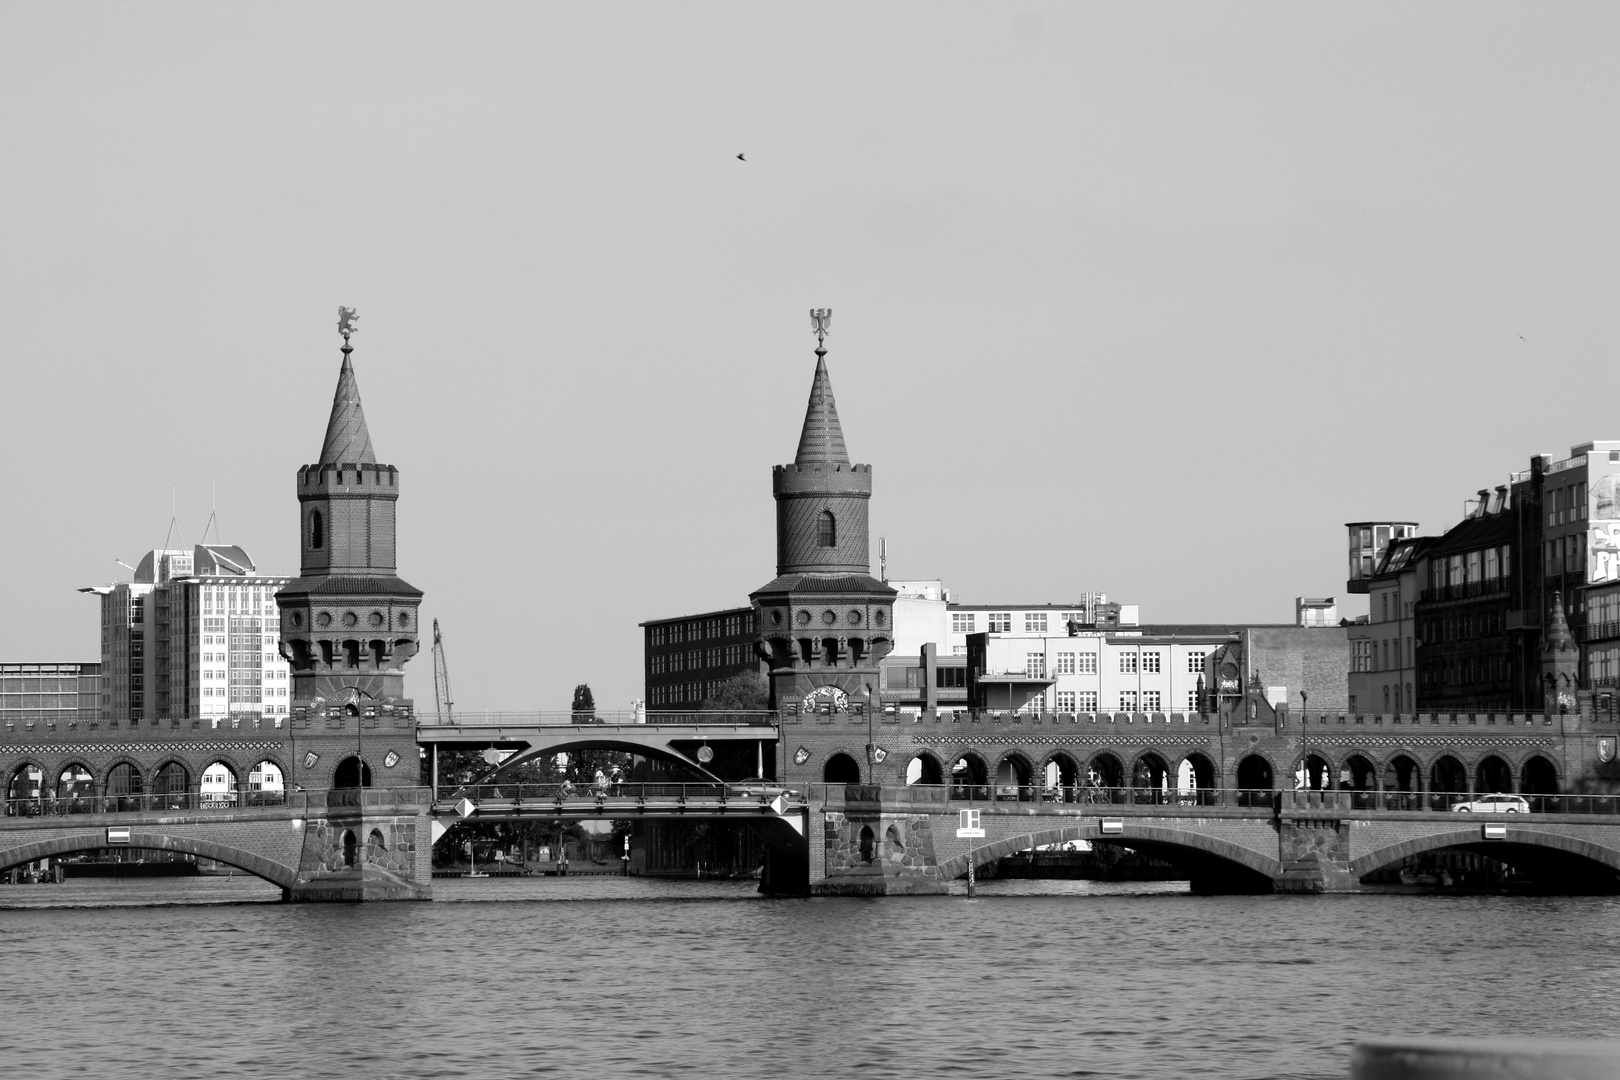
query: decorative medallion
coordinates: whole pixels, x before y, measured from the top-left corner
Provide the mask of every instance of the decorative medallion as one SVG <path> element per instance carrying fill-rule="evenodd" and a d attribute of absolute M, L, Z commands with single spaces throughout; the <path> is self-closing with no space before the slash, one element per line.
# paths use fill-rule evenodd
<path fill-rule="evenodd" d="M 385 755 L 383 763 L 385 768 L 392 768 L 396 766 L 399 760 L 399 756 L 395 751 L 391 750 Z"/>
<path fill-rule="evenodd" d="M 1599 737 L 1598 742 L 1598 756 L 1600 761 L 1605 764 L 1611 762 L 1616 757 L 1616 737 Z"/>
<path fill-rule="evenodd" d="M 352 612 L 345 612 L 342 617 L 342 622 L 345 627 L 352 627 L 356 625 L 358 620 L 356 614 Z"/>
<path fill-rule="evenodd" d="M 303 763 L 306 769 L 311 768 L 319 761 L 320 755 L 312 750 L 304 754 Z"/>
<path fill-rule="evenodd" d="M 329 627 L 332 621 L 330 613 L 322 612 L 316 616 L 316 624 L 322 628 Z"/>
<path fill-rule="evenodd" d="M 814 713 L 818 704 L 825 703 L 830 703 L 834 711 L 845 711 L 848 707 L 848 695 L 841 689 L 834 686 L 823 686 L 814 690 L 803 699 L 802 706 L 805 712 Z"/>
<path fill-rule="evenodd" d="M 881 764 L 886 760 L 888 753 L 883 747 L 875 747 L 873 751 L 873 756 L 874 760 L 877 764 Z"/>
<path fill-rule="evenodd" d="M 702 764 L 706 764 L 713 760 L 714 754 L 713 749 L 705 745 L 699 747 L 696 753 L 697 760 Z"/>
<path fill-rule="evenodd" d="M 806 747 L 801 746 L 795 751 L 794 758 L 795 765 L 803 766 L 809 759 L 812 753 Z"/>

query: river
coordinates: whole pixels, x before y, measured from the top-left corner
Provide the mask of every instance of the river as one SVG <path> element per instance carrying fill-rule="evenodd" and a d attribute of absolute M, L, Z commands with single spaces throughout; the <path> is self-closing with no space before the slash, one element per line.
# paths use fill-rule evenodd
<path fill-rule="evenodd" d="M 0 989 L 0 1057 L 8 1075 L 27 1077 L 379 1077 L 891 1077 L 1344 1077 L 1353 1040 L 1380 1034 L 1607 1036 L 1620 1018 L 1614 974 L 1620 938 L 1620 899 L 1477 896 L 1190 897 L 1182 883 L 984 882 L 976 898 L 765 900 L 746 882 L 578 878 L 436 882 L 434 904 L 279 905 L 276 891 L 251 879 L 209 878 L 0 887 L 0 947 L 9 975 Z"/>

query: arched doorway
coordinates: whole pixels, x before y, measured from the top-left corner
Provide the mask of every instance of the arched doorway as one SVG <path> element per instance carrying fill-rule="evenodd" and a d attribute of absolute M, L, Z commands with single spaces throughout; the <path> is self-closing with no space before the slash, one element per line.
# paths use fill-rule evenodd
<path fill-rule="evenodd" d="M 860 769 L 856 760 L 847 753 L 839 752 L 829 756 L 824 766 L 823 775 L 825 783 L 849 785 L 861 783 Z"/>
<path fill-rule="evenodd" d="M 1475 792 L 1480 793 L 1510 793 L 1514 791 L 1511 767 L 1500 757 L 1493 754 L 1485 757 L 1476 765 L 1476 783 Z"/>
<path fill-rule="evenodd" d="M 1467 800 L 1467 771 L 1458 759 L 1448 754 L 1437 758 L 1430 768 L 1430 780 L 1431 806 L 1435 809 L 1445 809 L 1458 802 Z"/>
<path fill-rule="evenodd" d="M 369 764 L 365 763 L 355 756 L 350 756 L 340 762 L 334 774 L 332 787 L 338 788 L 372 787 L 372 778 Z"/>
<path fill-rule="evenodd" d="M 1042 776 L 1044 787 L 1043 800 L 1058 802 L 1073 802 L 1076 798 L 1076 791 L 1079 781 L 1079 767 L 1073 758 L 1062 752 L 1056 752 L 1046 763 Z"/>
<path fill-rule="evenodd" d="M 1527 797 L 1531 805 L 1531 812 L 1557 812 L 1560 803 L 1556 797 L 1559 790 L 1556 768 L 1548 759 L 1540 755 L 1534 755 L 1524 762 L 1521 774 L 1520 792 Z"/>
<path fill-rule="evenodd" d="M 1184 804 L 1213 805 L 1217 797 L 1214 765 L 1203 753 L 1193 752 L 1183 759 L 1177 771 L 1177 786 L 1178 800 Z"/>
<path fill-rule="evenodd" d="M 268 760 L 261 760 L 250 769 L 246 794 L 247 805 L 284 805 L 286 792 L 282 770 L 275 762 Z"/>
<path fill-rule="evenodd" d="M 1359 809 L 1373 808 L 1376 802 L 1377 770 L 1371 760 L 1360 754 L 1352 754 L 1346 761 L 1340 772 L 1340 786 L 1352 791 L 1352 807 Z"/>
<path fill-rule="evenodd" d="M 358 844 L 356 836 L 352 830 L 345 830 L 342 839 L 343 858 L 345 867 L 352 867 L 356 865 Z"/>
<path fill-rule="evenodd" d="M 984 762 L 977 755 L 970 752 L 962 755 L 952 765 L 950 776 L 950 799 L 987 800 L 989 796 L 988 774 Z"/>
<path fill-rule="evenodd" d="M 1030 801 L 1033 797 L 1033 790 L 1031 784 L 1031 770 L 1028 761 L 1017 755 L 1009 755 L 998 762 L 996 773 L 996 785 L 995 796 L 998 801 Z"/>
<path fill-rule="evenodd" d="M 1400 754 L 1390 760 L 1386 766 L 1384 778 L 1384 795 L 1381 801 L 1384 809 L 1412 810 L 1421 808 L 1421 770 L 1417 761 L 1408 755 Z"/>
<path fill-rule="evenodd" d="M 171 761 L 161 765 L 153 776 L 152 792 L 156 806 L 167 809 L 181 809 L 188 808 L 190 783 L 189 772 L 182 762 Z"/>
<path fill-rule="evenodd" d="M 203 772 L 200 784 L 200 792 L 201 804 L 204 809 L 217 808 L 226 808 L 236 805 L 238 796 L 236 773 L 225 763 L 216 761 L 208 765 Z"/>
<path fill-rule="evenodd" d="M 131 763 L 125 762 L 113 767 L 108 773 L 103 792 L 108 801 L 107 810 L 130 810 L 139 809 L 144 789 L 142 773 Z"/>
<path fill-rule="evenodd" d="M 906 778 L 907 785 L 921 784 L 931 786 L 937 786 L 943 784 L 943 771 L 938 759 L 927 753 L 920 753 L 908 763 Z"/>
<path fill-rule="evenodd" d="M 1088 767 L 1086 801 L 1107 803 L 1123 801 L 1125 785 L 1124 767 L 1117 756 L 1107 750 L 1094 755 Z"/>
<path fill-rule="evenodd" d="M 1170 772 L 1165 760 L 1156 752 L 1143 753 L 1133 764 L 1131 783 L 1134 803 L 1163 803 L 1167 798 Z"/>
<path fill-rule="evenodd" d="M 1239 761 L 1236 775 L 1239 805 L 1246 806 L 1271 805 L 1274 782 L 1273 770 L 1270 761 L 1258 754 L 1249 754 Z"/>

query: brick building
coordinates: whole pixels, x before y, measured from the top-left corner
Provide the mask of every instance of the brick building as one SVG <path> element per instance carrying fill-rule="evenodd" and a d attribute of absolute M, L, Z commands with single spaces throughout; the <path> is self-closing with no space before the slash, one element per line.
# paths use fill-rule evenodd
<path fill-rule="evenodd" d="M 753 608 L 739 607 L 641 623 L 644 633 L 644 672 L 645 702 L 650 711 L 698 708 L 724 682 L 745 673 L 764 671 L 764 663 L 754 649 L 756 630 Z"/>

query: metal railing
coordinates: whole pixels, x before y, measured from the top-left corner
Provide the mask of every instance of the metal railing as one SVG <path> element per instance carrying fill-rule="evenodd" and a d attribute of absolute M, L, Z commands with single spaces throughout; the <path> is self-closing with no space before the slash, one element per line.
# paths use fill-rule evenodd
<path fill-rule="evenodd" d="M 775 724 L 777 713 L 765 711 L 676 710 L 666 711 L 650 709 L 643 711 L 613 711 L 595 710 L 591 712 L 551 711 L 513 712 L 457 710 L 442 725 L 432 713 L 417 713 L 416 722 L 423 727 L 448 726 L 558 726 L 574 724 L 616 724 L 743 725 L 754 726 Z"/>
<path fill-rule="evenodd" d="M 91 795 L 10 799 L 5 801 L 5 817 L 38 817 L 138 812 L 227 810 L 242 807 L 279 807 L 287 804 L 286 791 L 262 791 L 232 792 L 187 792 L 164 794 Z"/>
<path fill-rule="evenodd" d="M 526 783 L 490 783 L 467 785 L 439 785 L 435 801 L 442 803 L 467 799 L 476 804 L 498 802 L 524 805 L 568 807 L 593 804 L 684 803 L 755 803 L 765 806 L 781 795 L 796 806 L 805 803 L 804 793 L 771 780 L 745 780 L 734 782 L 609 782 L 604 784 L 560 782 Z"/>

